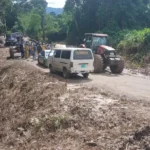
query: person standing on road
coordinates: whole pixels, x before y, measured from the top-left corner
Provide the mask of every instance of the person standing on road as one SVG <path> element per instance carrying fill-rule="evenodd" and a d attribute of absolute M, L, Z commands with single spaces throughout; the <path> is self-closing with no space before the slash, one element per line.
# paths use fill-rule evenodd
<path fill-rule="evenodd" d="M 42 49 L 41 44 L 39 42 L 37 48 L 38 55 L 41 53 Z"/>
<path fill-rule="evenodd" d="M 52 49 L 51 48 L 50 44 L 48 44 L 46 49 L 48 50 Z"/>
<path fill-rule="evenodd" d="M 32 45 L 33 44 L 29 43 L 29 57 L 32 56 Z"/>
<path fill-rule="evenodd" d="M 46 46 L 44 42 L 42 45 L 42 50 L 46 50 Z"/>
<path fill-rule="evenodd" d="M 20 43 L 20 47 L 21 57 L 24 58 L 24 42 L 22 37 L 21 36 Z"/>
<path fill-rule="evenodd" d="M 29 43 L 27 41 L 25 44 L 25 58 L 28 59 L 29 57 Z"/>
<path fill-rule="evenodd" d="M 36 58 L 37 47 L 35 43 L 33 46 L 33 60 L 37 59 Z"/>

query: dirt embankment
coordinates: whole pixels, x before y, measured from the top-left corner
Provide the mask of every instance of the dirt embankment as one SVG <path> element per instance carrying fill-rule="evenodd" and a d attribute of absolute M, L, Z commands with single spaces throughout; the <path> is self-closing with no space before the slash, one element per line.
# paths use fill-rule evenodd
<path fill-rule="evenodd" d="M 23 62 L 19 61 L 6 60 L 6 55 L 4 51 L 2 51 L 3 55 L 0 56 L 1 63 L 0 68 L 0 144 L 0 149 L 18 149 L 16 150 L 24 149 L 65 150 L 69 149 L 74 150 L 124 150 L 128 149 L 132 150 L 143 149 L 148 150 L 150 147 L 150 103 L 143 101 L 136 101 L 128 99 L 128 97 L 120 97 L 110 96 L 110 94 L 105 91 L 94 88 L 89 88 L 86 86 L 77 85 L 79 86 L 68 85 L 64 82 L 61 82 L 47 74 L 41 72 Z"/>

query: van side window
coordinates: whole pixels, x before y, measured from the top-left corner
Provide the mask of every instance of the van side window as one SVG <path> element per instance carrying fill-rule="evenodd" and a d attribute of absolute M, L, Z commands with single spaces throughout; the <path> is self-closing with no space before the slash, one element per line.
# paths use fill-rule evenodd
<path fill-rule="evenodd" d="M 74 53 L 73 59 L 76 60 L 82 60 L 89 59 L 93 59 L 92 54 L 90 50 L 75 50 Z"/>
<path fill-rule="evenodd" d="M 56 50 L 54 56 L 56 58 L 60 58 L 61 52 L 61 50 Z"/>
<path fill-rule="evenodd" d="M 70 59 L 71 51 L 62 51 L 62 53 L 61 58 L 64 59 Z"/>

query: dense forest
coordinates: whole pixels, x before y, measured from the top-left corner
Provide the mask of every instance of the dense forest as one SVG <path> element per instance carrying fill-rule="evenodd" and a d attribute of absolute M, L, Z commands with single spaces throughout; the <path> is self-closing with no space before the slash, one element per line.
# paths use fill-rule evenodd
<path fill-rule="evenodd" d="M 150 0 L 67 0 L 62 15 L 57 15 L 53 13 L 46 14 L 47 2 L 44 0 L 0 0 L 0 15 L 1 19 L 0 26 L 0 33 L 7 33 L 20 31 L 29 36 L 35 39 L 48 42 L 65 41 L 69 44 L 73 44 L 76 45 L 82 42 L 83 37 L 85 32 L 93 32 L 108 33 L 109 37 L 110 44 L 119 50 L 122 54 L 128 54 L 132 59 L 137 61 L 146 59 L 142 57 L 149 54 L 150 46 Z"/>

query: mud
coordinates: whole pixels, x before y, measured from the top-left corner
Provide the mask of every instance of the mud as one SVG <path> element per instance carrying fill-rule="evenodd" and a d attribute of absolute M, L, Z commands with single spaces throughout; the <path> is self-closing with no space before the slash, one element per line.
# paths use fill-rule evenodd
<path fill-rule="evenodd" d="M 150 105 L 149 101 L 130 99 L 126 94 L 125 97 L 113 95 L 102 89 L 92 87 L 88 87 L 88 85 L 78 84 L 77 86 L 74 84 L 69 84 L 64 81 L 60 81 L 53 77 L 35 68 L 20 60 L 7 60 L 7 51 L 3 49 L 0 56 L 0 133 L 0 149 L 22 150 L 24 149 L 29 150 L 33 149 L 48 150 L 121 150 L 148 150 L 150 142 Z"/>

